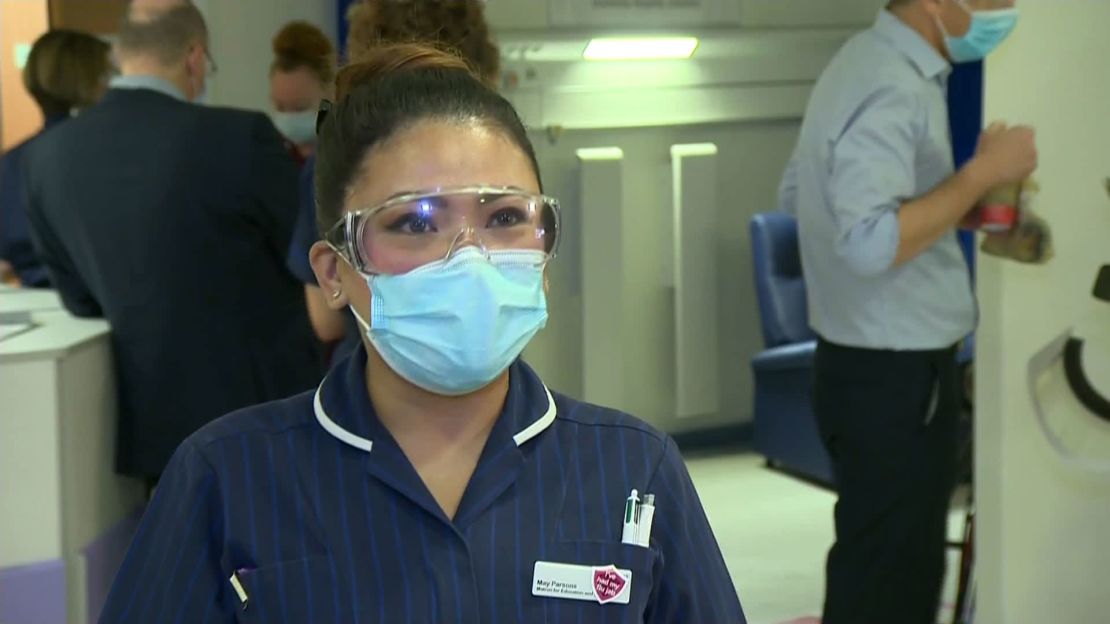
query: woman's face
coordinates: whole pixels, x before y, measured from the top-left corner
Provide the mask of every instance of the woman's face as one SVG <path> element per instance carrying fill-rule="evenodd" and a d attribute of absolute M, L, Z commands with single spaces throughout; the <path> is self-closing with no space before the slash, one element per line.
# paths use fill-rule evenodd
<path fill-rule="evenodd" d="M 291 71 L 274 70 L 270 76 L 270 99 L 275 112 L 288 113 L 301 112 L 309 110 L 316 111 L 325 94 L 324 88 L 314 73 L 306 67 L 301 67 Z"/>
<path fill-rule="evenodd" d="M 500 130 L 478 123 L 423 122 L 404 130 L 372 149 L 357 172 L 344 206 L 346 212 L 374 207 L 397 195 L 442 187 L 480 185 L 514 187 L 537 195 L 540 191 L 537 178 L 525 153 Z M 333 307 L 340 308 L 349 302 L 364 320 L 370 318 L 370 294 L 365 278 L 346 261 L 338 260 L 336 268 L 338 282 L 336 289 L 342 296 L 333 299 Z M 402 273 L 415 268 L 411 259 L 396 254 L 375 258 L 376 267 L 383 272 Z M 464 238 L 460 245 L 476 244 Z M 321 266 L 316 267 L 320 278 Z"/>

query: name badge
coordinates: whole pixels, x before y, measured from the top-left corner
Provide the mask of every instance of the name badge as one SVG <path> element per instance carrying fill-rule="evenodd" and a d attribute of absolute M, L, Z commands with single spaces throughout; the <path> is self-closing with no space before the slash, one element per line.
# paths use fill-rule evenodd
<path fill-rule="evenodd" d="M 632 570 L 618 569 L 614 565 L 604 566 L 589 566 L 537 561 L 534 568 L 532 594 L 536 596 L 590 601 L 605 604 L 609 603 L 629 604 L 632 578 Z"/>

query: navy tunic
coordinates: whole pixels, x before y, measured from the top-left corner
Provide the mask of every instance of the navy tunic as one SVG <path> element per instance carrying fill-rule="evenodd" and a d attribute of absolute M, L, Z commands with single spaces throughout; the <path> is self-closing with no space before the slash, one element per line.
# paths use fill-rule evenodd
<path fill-rule="evenodd" d="M 394 440 L 374 414 L 365 385 L 366 351 L 359 349 L 331 372 L 316 392 L 239 411 L 208 425 L 186 440 L 174 455 L 117 578 L 102 616 L 102 622 L 251 622 L 470 623 L 607 622 L 744 623 L 739 599 L 688 473 L 672 440 L 633 417 L 550 393 L 531 369 L 519 361 L 510 371 L 510 391 L 453 520 L 447 518 Z M 536 561 L 615 567 L 632 572 L 628 605 L 532 596 L 533 572 Z M 656 510 L 649 548 L 621 543 L 622 515 L 631 488 L 655 494 Z M 234 572 L 247 598 L 246 606 L 229 580 Z"/>

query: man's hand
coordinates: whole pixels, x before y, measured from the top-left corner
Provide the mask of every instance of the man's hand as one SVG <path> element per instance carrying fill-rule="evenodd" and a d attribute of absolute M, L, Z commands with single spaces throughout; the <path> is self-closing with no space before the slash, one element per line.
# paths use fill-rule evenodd
<path fill-rule="evenodd" d="M 11 264 L 6 261 L 0 260 L 0 284 L 10 286 L 19 287 L 21 283 L 18 276 L 14 270 Z"/>
<path fill-rule="evenodd" d="M 1037 155 L 1032 128 L 1025 126 L 1008 127 L 1005 123 L 994 123 L 981 134 L 977 153 L 958 173 L 924 196 L 905 203 L 899 212 L 899 244 L 895 262 L 897 266 L 909 261 L 928 249 L 957 226 L 975 230 L 979 225 L 975 206 L 991 189 L 1005 185 L 1021 185 L 1037 168 Z"/>
<path fill-rule="evenodd" d="M 990 188 L 1008 184 L 1018 184 L 1030 176 L 1037 168 L 1038 160 L 1034 130 L 1027 126 L 1016 126 L 1010 127 L 1001 122 L 994 122 L 980 136 L 977 152 L 967 169 L 982 177 L 983 182 Z"/>

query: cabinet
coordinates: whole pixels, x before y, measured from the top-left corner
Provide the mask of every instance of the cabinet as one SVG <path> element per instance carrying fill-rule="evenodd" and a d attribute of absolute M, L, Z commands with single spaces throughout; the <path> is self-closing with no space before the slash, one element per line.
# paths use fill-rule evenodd
<path fill-rule="evenodd" d="M 573 29 L 592 28 L 620 31 L 649 30 L 670 30 L 694 28 L 779 28 L 856 27 L 869 25 L 888 0 L 488 0 L 486 11 L 487 20 L 496 31 L 515 30 Z"/>
<path fill-rule="evenodd" d="M 551 0 L 549 6 L 550 24 L 554 27 L 597 27 L 631 29 L 666 29 L 713 26 L 739 26 L 741 17 L 740 0 Z"/>
<path fill-rule="evenodd" d="M 100 320 L 74 318 L 64 311 L 55 292 L 0 288 L 0 494 L 0 622 L 85 623 L 95 620 L 134 530 L 136 510 L 144 503 L 143 483 L 114 473 L 116 394 L 107 322 Z"/>

